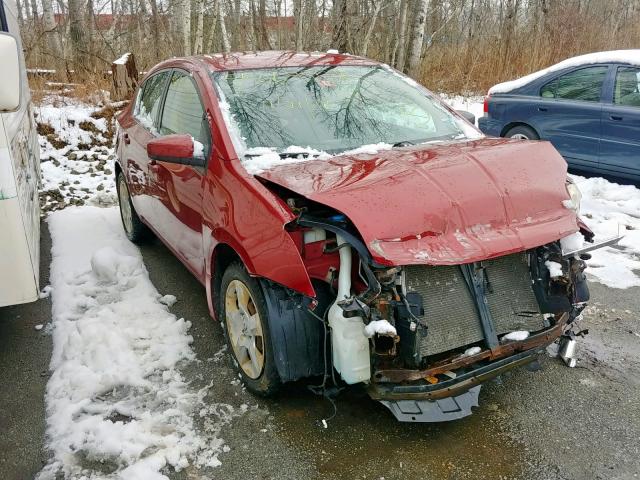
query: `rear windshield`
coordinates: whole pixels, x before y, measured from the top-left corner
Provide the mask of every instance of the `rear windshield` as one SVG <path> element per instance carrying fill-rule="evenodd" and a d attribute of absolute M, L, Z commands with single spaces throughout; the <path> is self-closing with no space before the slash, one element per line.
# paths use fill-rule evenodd
<path fill-rule="evenodd" d="M 394 144 L 400 143 L 415 144 L 439 140 L 474 138 L 480 136 L 479 132 L 448 110 L 413 81 L 384 66 L 319 66 L 233 71 L 216 73 L 213 78 L 222 100 L 231 133 L 236 132 L 236 143 L 240 142 L 244 148 L 266 147 L 280 152 L 291 146 L 308 147 L 330 153 L 337 153 L 365 145 L 381 143 Z"/>

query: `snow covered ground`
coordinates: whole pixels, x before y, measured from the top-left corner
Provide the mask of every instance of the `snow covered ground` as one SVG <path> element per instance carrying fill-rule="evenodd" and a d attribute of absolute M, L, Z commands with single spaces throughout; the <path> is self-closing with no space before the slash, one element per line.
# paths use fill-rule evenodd
<path fill-rule="evenodd" d="M 193 418 L 199 414 L 212 416 L 218 426 L 246 410 L 246 405 L 238 410 L 230 406 L 221 410 L 225 415 L 215 415 L 204 401 L 209 387 L 195 391 L 181 374 L 181 367 L 196 359 L 191 347 L 190 322 L 170 314 L 167 306 L 175 302 L 175 297 L 158 293 L 150 281 L 139 251 L 124 235 L 117 208 L 83 206 L 52 213 L 48 220 L 53 243 L 51 273 L 53 355 L 50 366 L 52 373 L 46 392 L 48 444 L 54 457 L 38 478 L 42 480 L 54 479 L 59 471 L 67 478 L 102 478 L 106 473 L 124 479 L 155 479 L 168 478 L 160 473 L 168 465 L 179 471 L 191 464 L 199 466 L 218 466 L 217 455 L 225 449 L 223 440 L 217 437 L 219 427 L 207 432 L 197 431 Z"/>
<path fill-rule="evenodd" d="M 41 205 L 44 212 L 57 210 L 69 205 L 112 205 L 116 203 L 115 187 L 113 175 L 113 151 L 112 144 L 114 129 L 114 115 L 123 103 L 110 104 L 97 98 L 90 104 L 78 100 L 74 98 L 50 92 L 34 110 L 37 128 L 40 135 L 42 182 Z"/>

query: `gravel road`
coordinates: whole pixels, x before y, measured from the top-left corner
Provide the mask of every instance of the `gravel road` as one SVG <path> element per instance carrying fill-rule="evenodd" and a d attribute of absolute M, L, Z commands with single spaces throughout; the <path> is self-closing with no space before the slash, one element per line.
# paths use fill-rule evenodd
<path fill-rule="evenodd" d="M 288 385 L 277 399 L 259 400 L 244 390 L 231 369 L 223 347 L 222 329 L 208 317 L 204 289 L 158 240 L 141 249 L 151 278 L 160 293 L 178 296 L 172 312 L 191 321 L 198 362 L 188 367 L 185 374 L 196 388 L 214 382 L 206 399 L 208 409 L 200 419 L 199 428 L 220 433 L 229 449 L 219 457 L 223 465 L 212 470 L 189 468 L 169 476 L 176 479 L 334 479 L 347 478 L 378 479 L 634 479 L 640 471 L 640 323 L 640 289 L 616 290 L 592 283 L 592 305 L 585 314 L 582 326 L 590 330 L 589 336 L 579 344 L 579 368 L 569 369 L 558 359 L 544 356 L 537 371 L 516 370 L 483 387 L 480 396 L 481 406 L 468 418 L 447 424 L 404 424 L 396 422 L 385 408 L 369 399 L 361 389 L 354 388 L 341 393 L 336 402 L 336 413 L 329 401 L 311 394 L 303 383 Z M 44 331 L 36 331 L 33 326 L 50 320 L 50 305 L 47 299 L 30 305 L 0 309 L 0 424 L 0 471 L 5 479 L 28 479 L 41 468 L 43 460 L 44 409 L 43 398 L 51 339 Z M 50 240 L 43 224 L 43 265 L 47 265 Z M 225 410 L 224 403 L 237 407 L 234 412 L 247 408 L 246 413 L 238 414 Z M 328 428 L 322 428 L 321 419 L 328 419 Z M 48 273 L 43 266 L 43 286 Z"/>

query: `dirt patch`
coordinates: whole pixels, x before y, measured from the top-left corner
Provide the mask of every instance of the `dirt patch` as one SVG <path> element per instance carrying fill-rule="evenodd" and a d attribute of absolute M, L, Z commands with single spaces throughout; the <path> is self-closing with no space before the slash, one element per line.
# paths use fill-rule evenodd
<path fill-rule="evenodd" d="M 45 136 L 52 135 L 56 132 L 55 131 L 54 127 L 47 123 L 41 122 L 37 122 L 36 125 L 37 134 Z"/>

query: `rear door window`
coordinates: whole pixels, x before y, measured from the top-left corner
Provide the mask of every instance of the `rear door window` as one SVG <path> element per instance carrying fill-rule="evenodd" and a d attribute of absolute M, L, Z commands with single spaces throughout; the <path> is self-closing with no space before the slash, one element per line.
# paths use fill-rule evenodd
<path fill-rule="evenodd" d="M 541 88 L 540 95 L 544 98 L 555 98 L 594 102 L 599 102 L 601 97 L 602 87 L 608 70 L 608 66 L 595 66 L 580 69 L 558 77 L 545 85 Z"/>
<path fill-rule="evenodd" d="M 210 139 L 208 123 L 206 120 L 205 111 L 196 86 L 191 76 L 183 72 L 175 71 L 172 75 L 167 92 L 160 125 L 160 135 L 181 134 L 190 134 L 193 139 L 201 144 L 205 158 L 209 155 Z M 196 152 L 200 149 L 196 145 Z"/>
<path fill-rule="evenodd" d="M 614 90 L 613 103 L 618 105 L 625 106 L 640 107 L 640 68 L 628 67 L 619 67 L 617 70 Z"/>
<path fill-rule="evenodd" d="M 134 116 L 145 128 L 155 134 L 157 133 L 158 119 L 162 98 L 170 72 L 161 72 L 146 80 L 143 86 L 134 110 Z"/>

